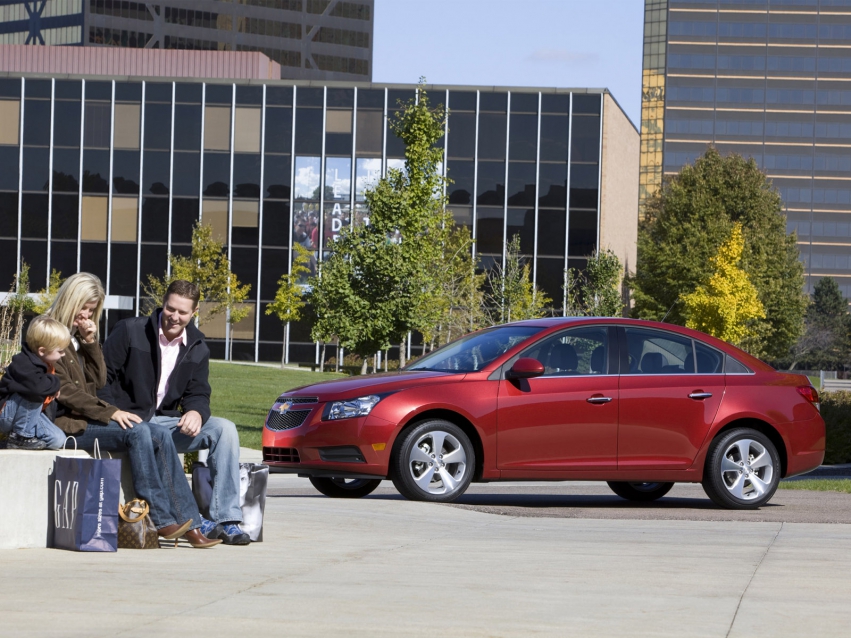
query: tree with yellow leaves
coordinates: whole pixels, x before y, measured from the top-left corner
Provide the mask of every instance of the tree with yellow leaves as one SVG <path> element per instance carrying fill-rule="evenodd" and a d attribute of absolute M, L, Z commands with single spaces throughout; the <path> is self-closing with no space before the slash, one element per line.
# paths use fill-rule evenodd
<path fill-rule="evenodd" d="M 744 240 L 741 223 L 735 223 L 729 239 L 720 246 L 717 253 L 710 261 L 713 272 L 707 281 L 696 288 L 693 292 L 679 295 L 684 307 L 683 314 L 687 317 L 686 325 L 741 347 L 745 346 L 750 335 L 750 328 L 753 321 L 765 318 L 765 310 L 758 297 L 757 291 L 747 274 L 740 266 L 744 247 Z"/>

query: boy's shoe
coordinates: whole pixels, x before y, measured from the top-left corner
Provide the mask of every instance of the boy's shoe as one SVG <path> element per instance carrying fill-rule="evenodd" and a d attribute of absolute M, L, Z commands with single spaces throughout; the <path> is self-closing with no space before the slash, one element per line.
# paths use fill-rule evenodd
<path fill-rule="evenodd" d="M 207 519 L 202 516 L 201 523 L 199 530 L 202 535 L 210 539 L 215 539 L 219 538 L 218 531 L 219 526 L 215 523 Z"/>
<path fill-rule="evenodd" d="M 7 441 L 7 449 L 34 450 L 42 450 L 46 449 L 47 445 L 45 442 L 33 437 L 28 438 L 22 437 L 16 433 L 9 433 Z"/>
<path fill-rule="evenodd" d="M 218 533 L 217 538 L 221 539 L 224 544 L 231 545 L 248 545 L 250 542 L 250 537 L 248 533 L 242 531 L 238 525 L 234 523 L 225 523 L 217 525 L 216 530 Z"/>

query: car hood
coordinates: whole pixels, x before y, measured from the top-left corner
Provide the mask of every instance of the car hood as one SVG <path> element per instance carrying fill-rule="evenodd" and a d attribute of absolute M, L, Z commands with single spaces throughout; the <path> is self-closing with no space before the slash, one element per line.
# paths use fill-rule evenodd
<path fill-rule="evenodd" d="M 284 394 L 292 396 L 317 396 L 320 402 L 345 399 L 356 398 L 365 394 L 378 394 L 406 389 L 410 387 L 443 383 L 449 380 L 458 381 L 467 375 L 463 373 L 449 373 L 430 371 L 402 371 L 350 377 L 343 379 L 326 381 L 296 388 L 289 390 Z"/>

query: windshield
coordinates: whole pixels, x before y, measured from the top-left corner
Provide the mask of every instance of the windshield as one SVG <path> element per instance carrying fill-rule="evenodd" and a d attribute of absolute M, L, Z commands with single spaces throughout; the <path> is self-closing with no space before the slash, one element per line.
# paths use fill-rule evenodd
<path fill-rule="evenodd" d="M 539 327 L 512 325 L 506 325 L 471 334 L 446 345 L 427 355 L 404 369 L 407 370 L 424 370 L 454 372 L 472 372 L 480 370 L 504 353 L 543 329 Z"/>

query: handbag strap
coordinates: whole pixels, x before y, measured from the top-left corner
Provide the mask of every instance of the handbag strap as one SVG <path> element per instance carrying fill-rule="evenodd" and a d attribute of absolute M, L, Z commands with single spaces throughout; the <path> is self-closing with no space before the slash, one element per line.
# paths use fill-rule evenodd
<path fill-rule="evenodd" d="M 132 523 L 142 521 L 148 514 L 150 508 L 146 501 L 139 499 L 134 499 L 124 504 L 119 506 L 119 515 L 125 522 Z M 140 515 L 136 518 L 130 518 L 127 513 L 131 511 Z"/>
<path fill-rule="evenodd" d="M 67 436 L 65 441 L 63 444 L 63 450 L 67 450 L 67 443 L 70 439 L 74 441 L 74 450 L 76 453 L 77 449 L 77 441 L 76 437 L 72 436 L 68 435 L 70 436 Z"/>

